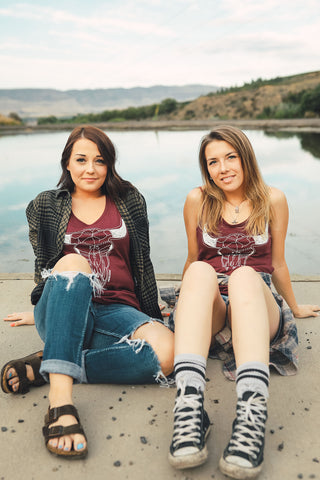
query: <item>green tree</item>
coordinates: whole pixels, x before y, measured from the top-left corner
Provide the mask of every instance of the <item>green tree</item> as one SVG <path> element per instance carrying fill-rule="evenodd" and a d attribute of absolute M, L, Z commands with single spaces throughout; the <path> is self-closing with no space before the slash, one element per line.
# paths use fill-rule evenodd
<path fill-rule="evenodd" d="M 169 98 L 167 98 L 162 101 L 159 106 L 159 115 L 163 115 L 171 113 L 177 109 L 178 103 L 175 99 Z"/>
<path fill-rule="evenodd" d="M 320 115 L 320 83 L 315 89 L 307 91 L 303 94 L 301 102 L 301 109 L 303 113 L 310 112 L 314 112 L 318 115 Z"/>
<path fill-rule="evenodd" d="M 9 112 L 9 118 L 10 118 L 15 121 L 21 123 L 23 123 L 23 121 L 20 116 L 16 113 L 15 112 L 11 112 L 10 114 Z"/>
<path fill-rule="evenodd" d="M 53 116 L 43 117 L 39 118 L 37 122 L 38 125 L 54 124 L 58 123 L 58 121 L 57 117 Z"/>

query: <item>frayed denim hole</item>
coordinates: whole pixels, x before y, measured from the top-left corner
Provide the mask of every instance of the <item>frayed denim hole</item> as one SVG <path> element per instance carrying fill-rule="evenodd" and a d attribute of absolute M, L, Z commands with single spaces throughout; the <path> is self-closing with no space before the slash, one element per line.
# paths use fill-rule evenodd
<path fill-rule="evenodd" d="M 74 280 L 77 275 L 82 275 L 90 280 L 90 284 L 93 289 L 94 294 L 97 295 L 101 294 L 103 290 L 103 287 L 97 275 L 97 274 L 78 271 L 71 271 L 57 272 L 50 269 L 44 269 L 41 273 L 41 275 L 44 280 L 51 277 L 57 280 L 59 277 L 63 278 L 67 278 L 69 281 L 66 290 L 68 291 L 73 283 Z"/>
<path fill-rule="evenodd" d="M 142 349 L 145 344 L 149 345 L 146 341 L 145 339 L 141 339 L 137 338 L 138 339 L 133 339 L 131 338 L 136 331 L 142 326 L 145 325 L 150 325 L 154 324 L 155 321 L 151 318 L 149 320 L 136 327 L 131 333 L 124 336 L 117 342 L 116 341 L 117 344 L 126 343 L 131 346 L 136 354 L 138 354 Z M 154 352 L 154 350 L 151 345 L 150 346 Z"/>
<path fill-rule="evenodd" d="M 158 374 L 154 375 L 155 382 L 159 384 L 161 388 L 162 387 L 168 388 L 176 384 L 174 378 L 167 378 L 162 371 L 158 357 L 152 346 L 144 339 L 134 339 L 130 338 L 134 333 L 137 329 L 144 325 L 149 324 L 151 325 L 155 323 L 156 319 L 150 318 L 149 321 L 142 324 L 129 334 L 122 337 L 116 344 L 126 343 L 131 346 L 136 354 L 139 354 L 143 348 L 145 346 L 149 347 L 152 351 L 155 359 L 156 359 L 159 366 Z"/>

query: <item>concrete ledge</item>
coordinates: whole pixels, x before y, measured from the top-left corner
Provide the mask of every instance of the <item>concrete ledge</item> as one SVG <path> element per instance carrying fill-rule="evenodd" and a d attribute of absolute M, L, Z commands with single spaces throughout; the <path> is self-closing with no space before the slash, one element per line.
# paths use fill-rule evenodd
<path fill-rule="evenodd" d="M 33 273 L 0 273 L 0 280 L 33 280 Z M 291 282 L 320 282 L 320 275 L 299 275 L 295 274 L 291 276 Z M 156 274 L 156 281 L 181 281 L 182 275 L 180 274 L 170 274 L 165 273 L 161 274 Z"/>

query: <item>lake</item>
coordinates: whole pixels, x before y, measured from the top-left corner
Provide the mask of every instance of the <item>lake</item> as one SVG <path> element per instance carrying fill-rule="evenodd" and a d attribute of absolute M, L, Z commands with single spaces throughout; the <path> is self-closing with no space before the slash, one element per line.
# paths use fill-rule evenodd
<path fill-rule="evenodd" d="M 116 146 L 118 154 L 118 170 L 121 175 L 136 185 L 146 198 L 150 223 L 151 255 L 156 273 L 181 273 L 186 259 L 187 248 L 182 211 L 186 195 L 192 188 L 202 184 L 198 166 L 198 149 L 201 138 L 207 131 L 111 131 L 109 136 Z M 286 258 L 291 273 L 307 275 L 320 274 L 320 250 L 319 246 L 320 232 L 319 218 L 320 204 L 320 133 L 282 133 L 272 134 L 261 131 L 247 130 L 246 134 L 252 142 L 264 178 L 267 183 L 284 191 L 288 200 L 290 216 L 286 247 Z M 0 247 L 1 257 L 0 272 L 33 272 L 33 253 L 28 240 L 28 230 L 25 214 L 27 203 L 43 190 L 54 188 L 60 176 L 60 156 L 70 132 L 39 133 L 0 136 L 0 156 L 2 171 L 0 183 Z"/>

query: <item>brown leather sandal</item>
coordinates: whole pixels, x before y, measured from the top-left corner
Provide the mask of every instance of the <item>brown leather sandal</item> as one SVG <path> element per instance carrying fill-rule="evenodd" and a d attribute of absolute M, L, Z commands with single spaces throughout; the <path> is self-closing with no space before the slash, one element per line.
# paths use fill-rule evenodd
<path fill-rule="evenodd" d="M 3 367 L 1 371 L 1 386 L 2 390 L 6 393 L 20 394 L 24 394 L 28 392 L 30 386 L 40 386 L 45 384 L 46 382 L 39 372 L 43 355 L 43 351 L 39 351 L 25 357 L 7 362 Z M 13 390 L 11 385 L 8 383 L 10 379 L 7 378 L 7 371 L 11 368 L 15 369 L 17 376 L 19 380 L 19 387 L 17 391 Z M 34 375 L 34 380 L 30 381 L 27 377 L 26 363 L 32 367 Z"/>
<path fill-rule="evenodd" d="M 45 438 L 46 447 L 50 453 L 60 457 L 64 457 L 70 459 L 81 459 L 85 458 L 88 452 L 87 447 L 83 450 L 77 451 L 73 449 L 69 451 L 65 451 L 56 447 L 52 447 L 48 442 L 50 439 L 72 434 L 80 434 L 84 436 L 87 441 L 86 436 L 82 427 L 77 409 L 72 405 L 64 405 L 64 406 L 53 408 L 49 408 L 47 413 L 45 416 L 45 425 L 43 428 L 43 435 Z M 57 425 L 57 426 L 50 427 L 51 424 L 56 422 L 62 415 L 72 415 L 78 420 L 78 424 L 71 425 L 66 427 Z"/>

